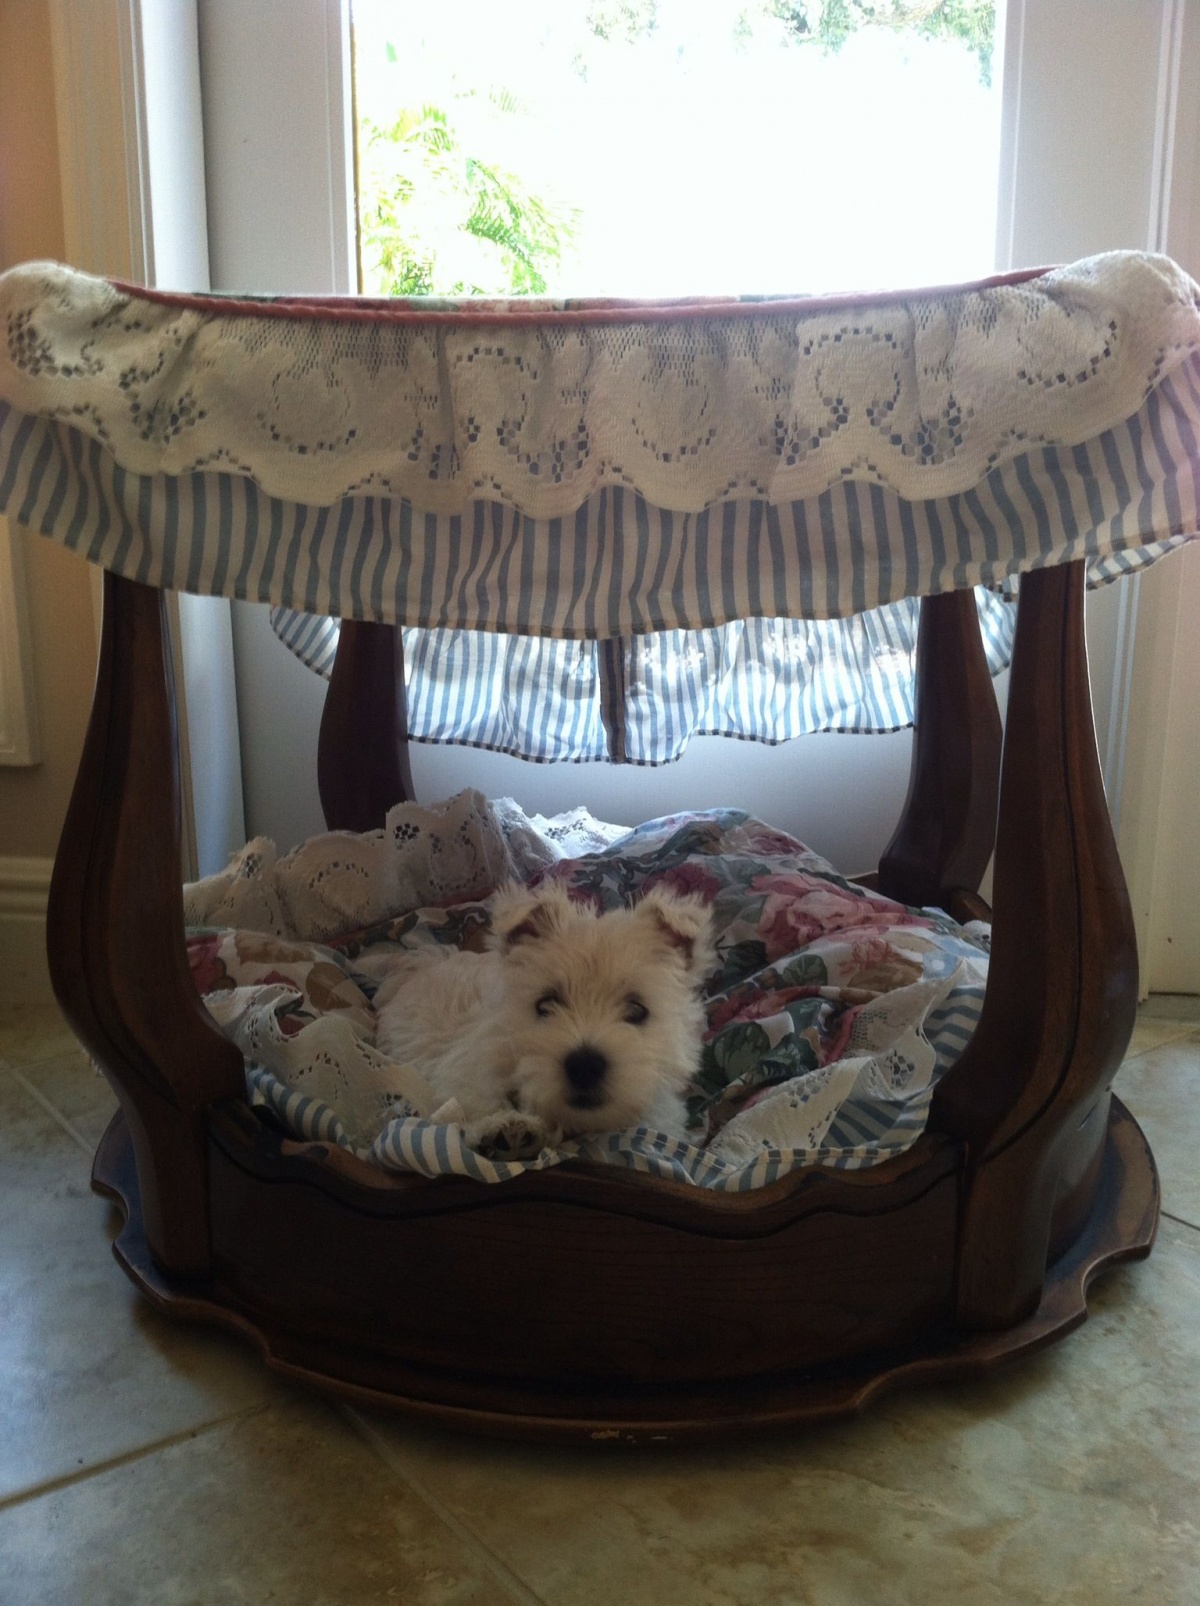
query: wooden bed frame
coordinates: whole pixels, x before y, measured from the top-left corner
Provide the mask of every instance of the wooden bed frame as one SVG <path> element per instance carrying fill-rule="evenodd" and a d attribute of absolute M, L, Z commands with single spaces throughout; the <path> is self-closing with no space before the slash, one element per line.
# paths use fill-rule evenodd
<path fill-rule="evenodd" d="M 911 784 L 899 825 L 872 881 L 884 894 L 967 918 L 988 912 L 976 890 L 995 846 L 993 951 L 983 1014 L 969 1049 L 938 1086 L 928 1131 L 906 1154 L 864 1172 L 801 1171 L 752 1193 L 722 1194 L 570 1163 L 498 1186 L 386 1174 L 329 1145 L 292 1141 L 249 1110 L 240 1053 L 208 1017 L 191 983 L 183 934 L 175 715 L 162 592 L 106 574 L 104 631 L 93 714 L 51 885 L 48 944 L 55 991 L 68 1020 L 115 1087 L 121 1106 L 96 1154 L 94 1186 L 118 1201 L 127 1219 L 114 1253 L 134 1282 L 163 1311 L 246 1334 L 275 1369 L 349 1396 L 500 1434 L 654 1442 L 847 1415 L 898 1383 L 978 1374 L 1065 1334 L 1084 1319 L 1089 1280 L 1109 1264 L 1149 1253 L 1159 1213 L 1156 1171 L 1143 1135 L 1109 1089 L 1132 1032 L 1138 986 L 1134 932 L 1095 752 L 1084 640 L 1081 563 L 1023 577 L 1004 743 L 970 590 L 923 600 L 919 641 L 917 721 Z M 396 800 L 410 795 L 400 638 L 393 626 L 346 623 L 328 696 L 318 758 L 321 798 L 330 827 L 373 828 Z"/>

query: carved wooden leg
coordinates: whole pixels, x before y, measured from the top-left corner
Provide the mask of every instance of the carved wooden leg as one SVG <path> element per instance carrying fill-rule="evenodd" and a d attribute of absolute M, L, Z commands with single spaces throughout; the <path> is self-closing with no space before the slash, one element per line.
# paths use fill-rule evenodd
<path fill-rule="evenodd" d="M 397 803 L 415 798 L 409 759 L 403 650 L 398 627 L 350 620 L 342 621 L 338 648 L 323 711 L 318 748 L 318 787 L 327 825 L 331 829 L 367 831 L 382 827 L 387 811 Z"/>
<path fill-rule="evenodd" d="M 1007 720 L 996 853 L 992 955 L 982 1017 L 964 1057 L 944 1078 L 935 1096 L 930 1124 L 965 1141 L 969 1161 L 959 1245 L 957 1316 L 967 1328 L 1004 1328 L 1027 1316 L 1039 1303 L 1055 1207 L 1065 1182 L 1099 1174 L 1090 1162 L 1104 1142 L 1106 1093 L 1127 1046 L 1137 1007 L 1137 957 L 1132 917 L 1106 804 L 1094 737 L 1084 637 L 1082 563 L 1034 572 L 1022 578 Z"/>
<path fill-rule="evenodd" d="M 896 832 L 880 860 L 877 888 L 886 895 L 908 904 L 945 906 L 959 918 L 972 911 L 959 908 L 965 894 L 975 894 L 992 853 L 995 839 L 1002 734 L 1001 721 L 981 639 L 974 591 L 961 591 L 922 598 L 916 658 L 916 688 L 913 751 L 909 789 Z"/>
<path fill-rule="evenodd" d="M 52 982 L 63 1013 L 117 1091 L 134 1143 L 149 1247 L 161 1267 L 179 1276 L 201 1276 L 209 1269 L 208 1184 L 203 1111 L 208 1104 L 244 1095 L 242 1057 L 206 1014 L 191 981 L 184 938 L 181 877 L 178 751 L 163 593 L 109 574 L 105 576 L 103 636 L 94 700 L 84 751 L 58 850 L 49 898 L 47 944 Z"/>

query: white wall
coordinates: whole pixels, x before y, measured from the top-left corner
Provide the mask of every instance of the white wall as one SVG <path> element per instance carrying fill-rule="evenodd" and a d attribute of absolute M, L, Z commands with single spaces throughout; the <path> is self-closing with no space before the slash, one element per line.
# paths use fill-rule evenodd
<path fill-rule="evenodd" d="M 1004 100 L 1007 195 L 1001 191 L 997 261 L 1004 267 L 1064 262 L 1112 249 L 1146 249 L 1152 242 L 1155 196 L 1155 138 L 1161 51 L 1160 6 L 1152 0 L 1011 0 L 1007 22 Z M 1119 784 L 1122 710 L 1114 699 L 1114 683 L 1132 590 L 1123 583 L 1088 594 L 1086 626 L 1098 739 L 1111 806 L 1116 803 Z"/>
<path fill-rule="evenodd" d="M 895 826 L 907 786 L 912 733 L 906 731 L 869 737 L 814 735 L 774 748 L 732 739 L 696 738 L 677 763 L 654 768 L 564 764 L 540 765 L 472 749 L 413 743 L 410 756 L 418 799 L 429 802 L 475 786 L 489 796 L 514 796 L 528 811 L 551 814 L 585 803 L 600 817 L 629 825 L 686 807 L 739 806 L 793 832 L 852 874 L 874 867 Z M 289 846 L 324 828 L 315 784 L 317 739 L 325 684 L 284 648 L 270 630 L 266 608 L 235 603 L 234 628 L 248 828 Z"/>
<path fill-rule="evenodd" d="M 1194 824 L 1200 788 L 1200 607 L 1200 545 L 1195 545 L 1146 574 L 1140 582 L 1132 669 L 1125 795 L 1121 825 L 1122 852 L 1136 869 L 1131 878 L 1145 990 L 1200 994 L 1200 849 Z M 1159 179 L 1159 244 L 1195 277 L 1200 279 L 1200 0 L 1172 0 L 1165 29 L 1164 120 Z"/>
<path fill-rule="evenodd" d="M 1197 807 L 1200 802 L 1200 636 L 1195 623 L 1200 614 L 1200 543 L 1196 543 L 1162 569 L 1163 588 L 1171 593 L 1159 617 L 1171 632 L 1162 660 L 1171 666 L 1169 683 L 1163 689 L 1159 711 L 1163 727 L 1164 761 L 1146 948 L 1147 978 L 1152 991 L 1200 993 L 1200 852 L 1196 830 Z"/>
<path fill-rule="evenodd" d="M 1200 993 L 1200 850 L 1196 830 L 1197 803 L 1200 798 L 1200 573 L 1200 545 L 1196 543 L 1181 556 L 1171 577 L 1175 607 L 1175 633 L 1169 658 L 1168 693 L 1160 810 L 1155 837 L 1155 871 L 1148 939 L 1148 977 L 1153 988 L 1164 991 Z M 1200 5 L 1191 0 L 1181 21 L 1179 105 L 1180 113 L 1171 158 L 1167 248 L 1194 277 L 1200 279 Z"/>
<path fill-rule="evenodd" d="M 1200 272 L 1200 0 L 1010 0 L 1005 89 L 1010 195 L 1001 214 L 1001 262 L 1053 261 L 1119 247 L 1166 251 L 1194 275 Z M 1200 647 L 1192 623 L 1200 612 L 1200 560 L 1190 554 L 1170 558 L 1138 579 L 1120 582 L 1088 596 L 1087 632 L 1100 750 L 1138 933 L 1143 991 L 1200 991 L 1200 859 L 1193 826 L 1200 756 Z"/>

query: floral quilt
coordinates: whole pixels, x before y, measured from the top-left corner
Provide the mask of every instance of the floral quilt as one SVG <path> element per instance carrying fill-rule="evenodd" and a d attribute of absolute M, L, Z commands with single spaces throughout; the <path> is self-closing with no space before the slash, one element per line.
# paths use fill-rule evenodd
<path fill-rule="evenodd" d="M 987 927 L 961 927 L 939 911 L 910 909 L 854 885 L 802 844 L 738 810 L 676 815 L 642 825 L 602 850 L 543 866 L 530 879 L 559 879 L 574 898 L 607 909 L 630 903 L 655 884 L 700 895 L 712 906 L 719 962 L 706 987 L 707 1028 L 702 1060 L 687 1103 L 694 1126 L 687 1143 L 644 1128 L 571 1141 L 530 1161 L 492 1161 L 466 1148 L 460 1128 L 438 1117 L 434 1096 L 410 1068 L 390 1066 L 373 1046 L 375 972 L 399 948 L 446 944 L 479 949 L 488 939 L 487 901 L 412 910 L 318 946 L 241 931 L 196 931 L 188 935 L 193 974 L 209 1008 L 247 1054 L 249 1095 L 298 1135 L 342 1142 L 377 1164 L 434 1175 L 452 1172 L 494 1181 L 569 1159 L 614 1163 L 723 1189 L 755 1187 L 803 1164 L 864 1167 L 903 1151 L 923 1131 L 936 1078 L 958 1058 L 977 1020 L 987 977 Z"/>

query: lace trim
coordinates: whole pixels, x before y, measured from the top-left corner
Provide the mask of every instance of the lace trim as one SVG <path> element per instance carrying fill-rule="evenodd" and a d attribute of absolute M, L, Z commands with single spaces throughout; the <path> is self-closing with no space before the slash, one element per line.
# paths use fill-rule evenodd
<path fill-rule="evenodd" d="M 357 304 L 305 318 L 222 310 L 221 298 L 152 299 L 52 264 L 32 264 L 0 276 L 5 343 L 0 359 L 0 394 L 25 412 L 67 421 L 102 443 L 123 468 L 145 474 L 225 470 L 250 477 L 270 494 L 324 506 L 361 493 L 405 498 L 422 511 L 458 514 L 472 499 L 496 499 L 532 518 L 566 517 L 603 485 L 634 488 L 656 507 L 693 512 L 727 500 L 761 497 L 777 504 L 819 494 L 840 480 L 871 481 L 912 500 L 949 496 L 975 486 L 992 468 L 1042 443 L 1081 443 L 1134 413 L 1163 375 L 1200 347 L 1196 286 L 1167 258 L 1112 252 L 1025 281 L 851 303 L 655 311 L 640 320 L 637 305 L 609 310 L 614 322 L 479 322 L 469 308 L 398 322 Z"/>
<path fill-rule="evenodd" d="M 281 858 L 269 838 L 256 838 L 232 858 L 226 870 L 184 888 L 185 924 L 195 927 L 233 927 L 296 940 L 319 941 L 376 924 L 419 907 L 441 907 L 484 897 L 513 875 L 513 863 L 496 817 L 481 792 L 468 790 L 432 807 L 402 802 L 388 812 L 383 830 L 370 833 L 330 832 L 312 837 Z"/>

